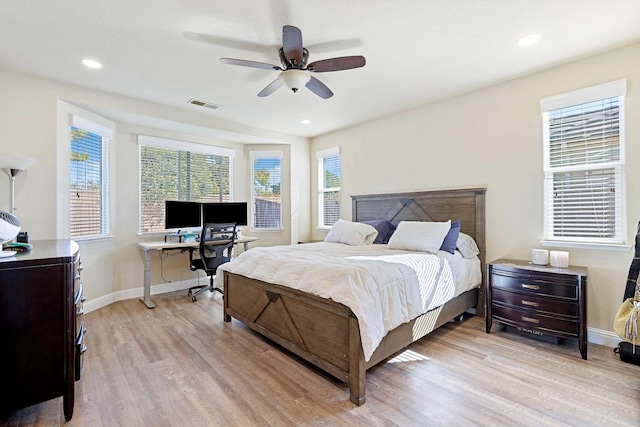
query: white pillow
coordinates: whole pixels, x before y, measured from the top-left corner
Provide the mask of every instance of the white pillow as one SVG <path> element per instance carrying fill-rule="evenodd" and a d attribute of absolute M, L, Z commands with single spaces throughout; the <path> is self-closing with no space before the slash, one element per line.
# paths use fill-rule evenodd
<path fill-rule="evenodd" d="M 378 231 L 372 226 L 367 224 L 339 219 L 332 227 L 324 240 L 326 242 L 331 242 L 342 243 L 354 246 L 368 245 L 373 243 L 378 233 Z"/>
<path fill-rule="evenodd" d="M 389 249 L 398 249 L 420 251 L 435 254 L 438 252 L 445 238 L 451 227 L 451 220 L 444 222 L 401 221 L 389 241 L 387 245 Z"/>
<path fill-rule="evenodd" d="M 465 258 L 472 258 L 478 255 L 480 252 L 474 239 L 470 236 L 461 232 L 460 232 L 456 243 L 457 249 L 461 254 Z"/>

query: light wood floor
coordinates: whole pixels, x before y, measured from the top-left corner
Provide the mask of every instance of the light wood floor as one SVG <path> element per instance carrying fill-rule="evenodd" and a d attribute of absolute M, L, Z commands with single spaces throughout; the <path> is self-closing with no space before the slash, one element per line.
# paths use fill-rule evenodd
<path fill-rule="evenodd" d="M 88 314 L 85 320 L 89 331 L 85 338 L 88 347 L 82 379 L 77 383 L 74 415 L 68 426 L 277 426 L 286 425 L 395 426 L 503 426 L 640 426 L 640 367 L 621 362 L 611 348 L 589 344 L 589 361 L 581 360 L 575 341 L 568 341 L 557 346 L 503 331 L 495 325 L 491 334 L 484 333 L 484 320 L 472 317 L 460 323 L 450 323 L 413 345 L 398 357 L 372 368 L 367 377 L 367 402 L 359 408 L 350 403 L 346 386 L 263 339 L 237 321 L 223 324 L 221 295 L 208 293 L 193 304 L 183 291 L 154 296 L 155 309 L 149 310 L 138 299 L 119 302 Z M 53 426 L 65 423 L 59 398 L 18 411 L 0 419 L 0 425 L 21 426 L 32 425 Z"/>

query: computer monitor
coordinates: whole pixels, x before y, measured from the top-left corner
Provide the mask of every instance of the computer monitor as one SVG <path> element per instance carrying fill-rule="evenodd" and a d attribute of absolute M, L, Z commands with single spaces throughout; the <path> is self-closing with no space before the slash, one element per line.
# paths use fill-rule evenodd
<path fill-rule="evenodd" d="M 225 223 L 232 222 L 239 226 L 244 226 L 248 225 L 247 216 L 247 202 L 221 202 L 217 203 L 202 203 L 203 223 Z"/>
<path fill-rule="evenodd" d="M 199 228 L 202 226 L 201 215 L 201 203 L 197 202 L 183 201 L 165 200 L 165 230 L 179 230 L 189 228 Z"/>

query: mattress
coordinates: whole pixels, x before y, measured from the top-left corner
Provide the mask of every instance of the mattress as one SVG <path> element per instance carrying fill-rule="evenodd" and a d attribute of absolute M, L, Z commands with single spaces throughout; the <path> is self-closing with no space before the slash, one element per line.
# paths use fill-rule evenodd
<path fill-rule="evenodd" d="M 403 323 L 407 322 L 431 309 L 438 307 L 465 291 L 480 286 L 482 280 L 479 258 L 465 259 L 459 253 L 451 254 L 441 251 L 437 255 L 412 251 L 390 250 L 384 245 L 351 246 L 338 243 L 319 242 L 299 245 L 267 247 L 257 247 L 245 252 L 230 262 L 220 266 L 215 278 L 215 285 L 222 287 L 222 270 L 255 279 L 296 289 L 336 301 L 349 307 L 358 319 L 364 356 L 367 362 L 386 333 Z"/>

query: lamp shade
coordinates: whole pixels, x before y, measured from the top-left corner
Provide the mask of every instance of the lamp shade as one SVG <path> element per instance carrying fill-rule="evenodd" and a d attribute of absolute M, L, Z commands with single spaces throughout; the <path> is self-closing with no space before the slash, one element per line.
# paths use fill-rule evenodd
<path fill-rule="evenodd" d="M 284 84 L 288 88 L 295 92 L 305 85 L 312 78 L 307 72 L 300 70 L 295 69 L 292 69 L 281 72 L 278 77 Z"/>
<path fill-rule="evenodd" d="M 21 171 L 24 170 L 33 164 L 36 160 L 32 158 L 21 157 L 8 155 L 0 155 L 0 169 L 7 170 L 17 170 Z"/>

